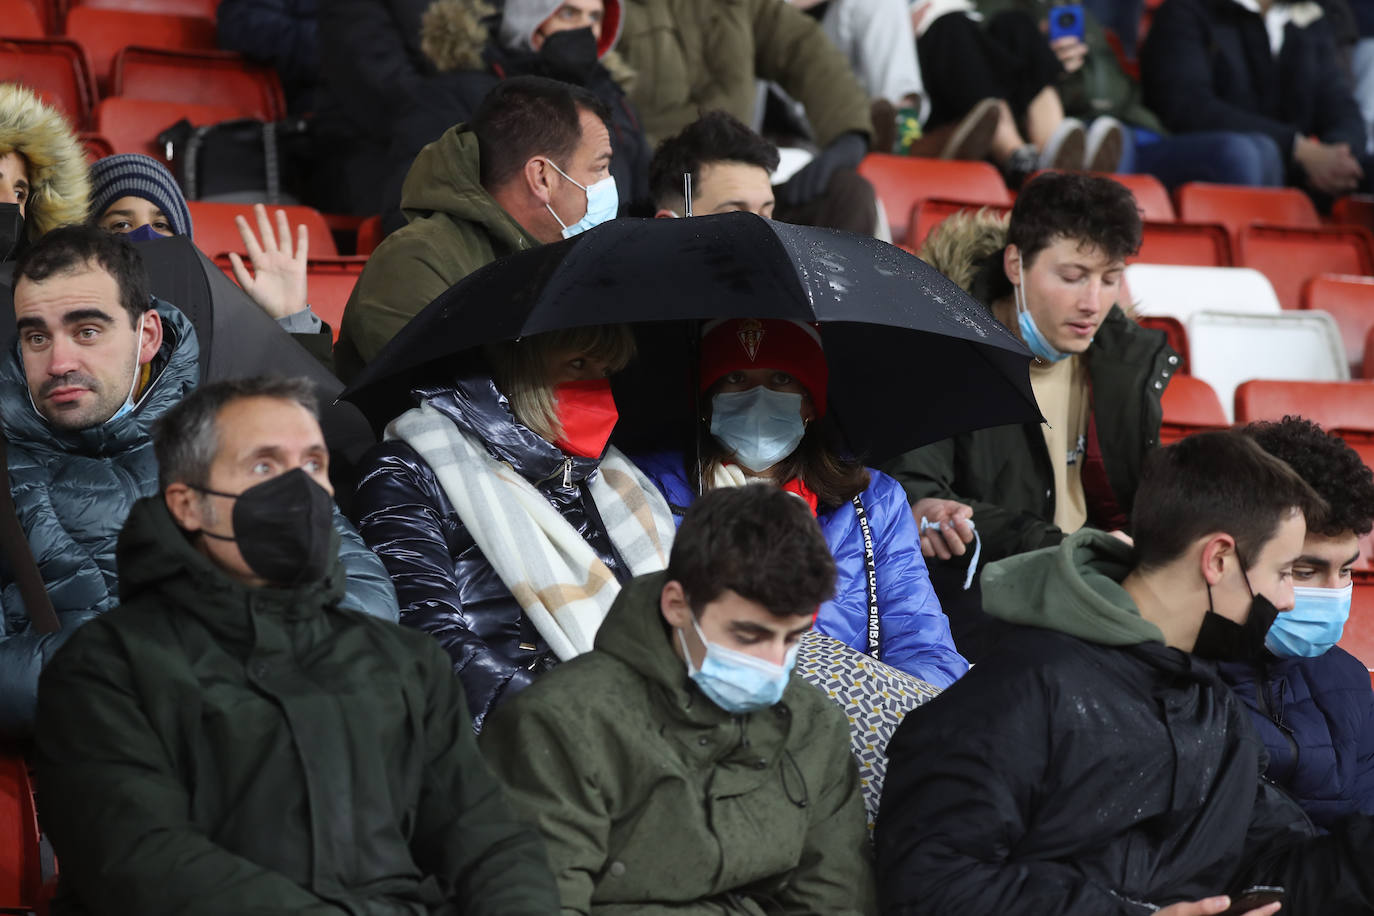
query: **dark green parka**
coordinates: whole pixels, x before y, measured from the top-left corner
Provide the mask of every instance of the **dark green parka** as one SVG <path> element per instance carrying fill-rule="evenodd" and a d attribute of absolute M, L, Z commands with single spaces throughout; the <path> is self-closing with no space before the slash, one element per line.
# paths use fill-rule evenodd
<path fill-rule="evenodd" d="M 259 914 L 386 916 L 405 914 L 548 914 L 556 909 L 556 895 L 540 839 L 519 822 L 478 753 L 462 694 L 446 656 L 430 636 L 339 607 L 345 575 L 336 563 L 325 580 L 294 589 L 250 588 L 229 577 L 197 550 L 175 524 L 160 495 L 136 502 L 119 544 L 121 606 L 83 626 L 52 659 L 40 681 L 37 752 L 40 812 L 63 868 L 53 914 Z"/>
<path fill-rule="evenodd" d="M 917 449 L 891 462 L 884 470 L 901 482 L 911 502 L 928 497 L 958 500 L 974 507 L 973 518 L 982 541 L 982 563 L 989 563 L 1018 553 L 1058 544 L 1066 534 L 1053 524 L 1055 509 L 1054 474 L 1040 424 L 1023 424 L 982 429 Z M 1093 415 L 1106 475 L 1118 507 L 1129 516 L 1145 454 L 1157 445 L 1162 417 L 1161 396 L 1179 366 L 1179 359 L 1162 332 L 1142 328 L 1114 305 L 1083 357 L 1089 374 Z M 1005 245 L 1005 222 L 982 214 L 977 218 L 941 225 L 942 238 L 934 237 L 923 255 L 978 298 L 987 294 L 977 288 L 970 265 Z"/>

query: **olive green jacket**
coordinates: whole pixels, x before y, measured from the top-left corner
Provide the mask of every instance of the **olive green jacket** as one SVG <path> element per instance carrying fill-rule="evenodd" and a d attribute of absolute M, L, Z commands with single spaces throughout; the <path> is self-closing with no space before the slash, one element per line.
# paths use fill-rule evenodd
<path fill-rule="evenodd" d="M 844 714 L 823 693 L 794 676 L 777 706 L 735 717 L 714 704 L 691 683 L 658 608 L 666 573 L 635 578 L 620 594 L 596 637 L 595 650 L 548 672 L 498 710 L 486 723 L 479 743 L 493 769 L 501 775 L 517 804 L 536 820 L 546 840 L 565 914 L 705 916 L 709 914 L 818 914 L 852 916 L 876 912 L 864 808 Z"/>
<path fill-rule="evenodd" d="M 351 381 L 397 332 L 428 304 L 467 275 L 502 256 L 540 244 L 481 187 L 477 138 L 465 125 L 458 125 L 424 148 L 416 158 L 403 185 L 401 205 L 409 224 L 388 236 L 372 254 L 346 306 L 334 354 L 338 376 L 346 382 Z"/>
<path fill-rule="evenodd" d="M 40 812 L 62 866 L 54 914 L 391 916 L 548 914 L 556 908 L 555 890 L 539 836 L 519 822 L 478 752 L 462 692 L 446 655 L 431 636 L 339 607 L 345 576 L 336 563 L 325 579 L 293 589 L 251 588 L 232 579 L 192 546 L 157 495 L 136 502 L 118 545 L 121 606 L 83 625 L 54 657 L 41 676 L 36 740 Z"/>
<path fill-rule="evenodd" d="M 752 123 L 756 99 L 756 78 L 774 81 L 802 105 L 822 147 L 849 131 L 871 135 L 870 102 L 843 54 L 830 43 L 815 21 L 784 0 L 625 0 L 619 51 L 638 76 L 629 92 L 651 142 L 657 144 L 710 110 L 723 109 L 747 124 Z"/>

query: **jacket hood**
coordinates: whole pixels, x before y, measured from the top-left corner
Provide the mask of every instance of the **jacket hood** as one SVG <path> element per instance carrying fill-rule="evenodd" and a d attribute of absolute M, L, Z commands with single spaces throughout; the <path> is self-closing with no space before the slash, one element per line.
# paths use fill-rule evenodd
<path fill-rule="evenodd" d="M 973 286 L 982 261 L 1006 247 L 1009 214 L 1001 215 L 984 207 L 976 212 L 959 212 L 948 217 L 928 235 L 919 252 L 920 257 L 965 291 L 975 295 Z"/>
<path fill-rule="evenodd" d="M 1065 539 L 1060 545 L 1011 557 L 989 565 L 982 575 L 983 607 L 989 614 L 1012 623 L 1052 630 L 1105 646 L 1124 646 L 1150 642 L 1164 643 L 1163 633 L 1154 624 L 1144 619 L 1121 583 L 1132 568 L 1132 549 L 1110 534 L 1092 529 L 1083 529 Z"/>
<path fill-rule="evenodd" d="M 160 492 L 135 502 L 119 538 L 116 551 L 119 573 L 119 591 L 121 604 L 151 596 L 196 617 L 220 632 L 240 633 L 253 627 L 247 614 L 239 618 L 223 613 L 229 608 L 264 610 L 290 619 L 315 615 L 325 607 L 337 605 L 344 595 L 346 574 L 338 558 L 340 542 L 337 530 L 331 530 L 331 561 L 324 579 L 294 588 L 251 587 L 229 576 L 194 546 L 191 540 L 173 519 Z"/>
<path fill-rule="evenodd" d="M 523 56 L 537 57 L 529 41 L 534 29 L 558 7 L 559 3 L 546 0 L 510 0 L 506 3 L 504 20 L 493 5 L 482 0 L 436 0 L 428 6 L 422 19 L 421 50 L 439 72 L 487 70 L 493 59 L 508 56 L 492 52 L 502 49 L 515 52 L 505 75 L 516 75 L 532 68 L 521 66 Z M 606 0 L 606 20 L 598 47 L 599 59 L 617 85 L 627 89 L 633 83 L 633 71 L 614 49 L 621 32 L 621 9 L 619 0 Z M 514 20 L 524 21 L 535 14 L 528 10 L 547 9 L 544 14 L 534 19 L 525 32 L 524 25 L 511 25 Z M 523 33 L 524 40 L 510 39 L 507 35 Z"/>
<path fill-rule="evenodd" d="M 196 333 L 189 319 L 169 303 L 155 299 L 155 307 L 162 320 L 164 337 L 162 347 L 153 362 L 153 378 L 132 411 L 121 417 L 84 430 L 64 431 L 54 427 L 35 409 L 24 372 L 17 339 L 0 367 L 0 427 L 9 441 L 58 451 L 91 456 L 108 456 L 141 446 L 151 438 L 153 424 L 199 383 L 199 346 Z"/>
<path fill-rule="evenodd" d="M 513 221 L 480 184 L 480 156 L 477 136 L 465 125 L 459 124 L 445 132 L 440 138 L 424 147 L 416 157 L 407 175 L 402 192 L 402 208 L 410 220 L 436 211 L 450 214 L 455 218 L 479 223 L 488 227 Z"/>
<path fill-rule="evenodd" d="M 416 388 L 411 394 L 418 400 L 427 400 L 462 430 L 482 442 L 493 457 L 508 464 L 525 479 L 535 484 L 556 479 L 560 485 L 566 468 L 570 482 L 578 483 L 593 474 L 599 466 L 599 459 L 567 455 L 516 420 L 508 402 L 484 368 L 470 367 L 449 384 Z"/>
<path fill-rule="evenodd" d="M 59 112 L 40 101 L 31 90 L 14 83 L 0 84 L 0 154 L 15 152 L 25 159 L 31 191 L 25 206 L 26 236 L 32 241 L 59 226 L 86 222 L 90 189 L 85 153 L 71 126 Z"/>

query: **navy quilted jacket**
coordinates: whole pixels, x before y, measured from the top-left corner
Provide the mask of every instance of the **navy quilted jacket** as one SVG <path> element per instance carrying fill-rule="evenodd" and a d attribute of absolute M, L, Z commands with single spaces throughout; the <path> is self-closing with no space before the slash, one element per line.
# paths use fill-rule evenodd
<path fill-rule="evenodd" d="M 1366 666 L 1341 648 L 1334 648 L 1318 658 L 1270 659 L 1263 665 L 1229 664 L 1221 666 L 1221 674 L 1250 709 L 1253 723 L 1265 743 L 1270 759 L 1266 775 L 1294 797 L 1318 826 L 1328 830 L 1339 818 L 1352 813 L 1374 814 L 1374 692 Z"/>

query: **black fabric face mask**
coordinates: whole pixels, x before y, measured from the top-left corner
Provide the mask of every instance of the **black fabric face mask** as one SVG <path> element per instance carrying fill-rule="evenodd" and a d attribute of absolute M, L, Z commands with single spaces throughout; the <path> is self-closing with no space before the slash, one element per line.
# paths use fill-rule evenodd
<path fill-rule="evenodd" d="M 24 218 L 17 203 L 0 203 L 0 262 L 13 260 L 17 257 L 23 246 L 25 225 Z"/>
<path fill-rule="evenodd" d="M 558 31 L 546 38 L 539 51 L 539 56 L 543 59 L 545 74 L 553 78 L 584 86 L 591 78 L 598 64 L 597 40 L 590 28 Z"/>
<path fill-rule="evenodd" d="M 1266 652 L 1265 637 L 1280 612 L 1265 596 L 1255 594 L 1244 571 L 1245 565 L 1237 553 L 1246 586 L 1251 595 L 1251 605 L 1245 623 L 1240 624 L 1214 612 L 1210 583 L 1207 587 L 1209 606 L 1191 653 L 1200 657 L 1220 662 L 1258 662 L 1263 660 Z"/>
<path fill-rule="evenodd" d="M 333 501 L 329 493 L 299 467 L 234 495 L 199 487 L 192 487 L 205 493 L 235 500 L 232 516 L 234 536 L 230 537 L 201 530 L 205 536 L 219 540 L 236 542 L 245 562 L 254 573 L 273 585 L 292 587 L 323 579 L 329 569 L 333 521 Z"/>

